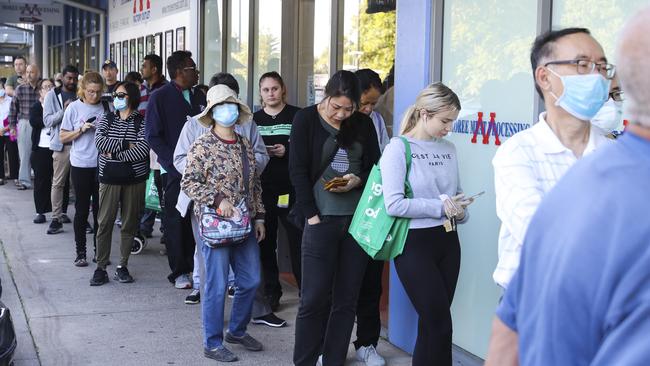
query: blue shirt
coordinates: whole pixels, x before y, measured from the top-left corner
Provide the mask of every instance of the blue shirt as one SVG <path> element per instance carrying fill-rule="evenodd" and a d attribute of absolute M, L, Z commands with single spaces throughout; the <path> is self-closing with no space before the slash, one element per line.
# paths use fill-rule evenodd
<path fill-rule="evenodd" d="M 545 198 L 531 222 L 525 239 L 520 267 L 509 286 L 497 311 L 497 316 L 519 335 L 519 360 L 521 365 L 650 365 L 650 193 L 650 142 L 628 132 L 615 143 L 601 149 L 579 161 Z"/>

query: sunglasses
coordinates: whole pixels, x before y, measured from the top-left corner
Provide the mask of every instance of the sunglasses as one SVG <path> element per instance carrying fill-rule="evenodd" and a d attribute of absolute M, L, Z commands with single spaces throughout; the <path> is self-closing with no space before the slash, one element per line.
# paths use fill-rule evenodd
<path fill-rule="evenodd" d="M 128 96 L 128 94 L 123 92 L 119 92 L 121 93 L 113 93 L 112 96 L 114 98 L 123 99 Z"/>

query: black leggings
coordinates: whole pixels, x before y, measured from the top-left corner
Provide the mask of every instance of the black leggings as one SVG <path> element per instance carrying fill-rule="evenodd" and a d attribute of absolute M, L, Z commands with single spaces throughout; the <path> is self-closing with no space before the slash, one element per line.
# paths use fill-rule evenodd
<path fill-rule="evenodd" d="M 410 229 L 407 237 L 403 253 L 394 260 L 396 271 L 419 317 L 417 339 L 412 360 L 412 366 L 447 365 L 452 365 L 452 322 L 450 308 L 453 298 L 458 277 L 460 264 L 460 245 L 456 231 L 447 233 L 441 225 L 433 228 L 417 229 Z"/>
<path fill-rule="evenodd" d="M 79 168 L 72 166 L 71 171 L 72 184 L 75 191 L 75 214 L 73 223 L 77 255 L 86 255 L 86 227 L 92 200 L 93 230 L 93 245 L 96 250 L 97 217 L 99 197 L 98 193 L 97 168 Z"/>
<path fill-rule="evenodd" d="M 0 136 L 0 179 L 5 179 L 5 150 L 8 158 L 9 174 L 8 179 L 17 179 L 18 175 L 19 166 L 18 147 L 16 141 L 11 141 L 9 136 Z"/>
<path fill-rule="evenodd" d="M 32 151 L 31 158 L 31 162 L 34 172 L 34 189 L 33 194 L 36 213 L 40 214 L 44 214 L 52 211 L 51 195 L 53 171 L 53 165 L 52 152 L 49 148 L 37 147 Z"/>

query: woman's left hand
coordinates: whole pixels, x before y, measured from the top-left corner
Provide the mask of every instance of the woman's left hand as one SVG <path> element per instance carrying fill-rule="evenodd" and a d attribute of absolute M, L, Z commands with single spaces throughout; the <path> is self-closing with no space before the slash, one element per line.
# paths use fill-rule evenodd
<path fill-rule="evenodd" d="M 339 193 L 344 193 L 349 191 L 357 187 L 361 184 L 361 179 L 357 176 L 355 174 L 349 173 L 351 174 L 347 174 L 342 177 L 343 178 L 348 180 L 347 184 L 345 186 L 333 188 L 328 191 L 332 192 Z"/>
<path fill-rule="evenodd" d="M 255 225 L 255 233 L 258 243 L 264 240 L 265 236 L 265 227 L 264 222 L 256 222 Z"/>

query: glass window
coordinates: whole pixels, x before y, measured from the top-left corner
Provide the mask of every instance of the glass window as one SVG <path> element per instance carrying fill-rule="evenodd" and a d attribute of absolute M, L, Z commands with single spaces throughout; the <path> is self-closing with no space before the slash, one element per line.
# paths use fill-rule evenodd
<path fill-rule="evenodd" d="M 253 102 L 254 110 L 261 108 L 258 82 L 261 75 L 270 71 L 276 71 L 280 74 L 282 22 L 282 0 L 258 0 L 258 33 L 255 42 L 255 52 L 253 94 Z"/>
<path fill-rule="evenodd" d="M 248 95 L 248 61 L 249 51 L 248 47 L 249 27 L 249 0 L 230 0 L 229 4 L 230 10 L 230 37 L 227 43 L 227 50 L 228 58 L 226 71 L 232 74 L 238 82 L 240 90 L 239 96 L 241 100 L 247 101 Z"/>
<path fill-rule="evenodd" d="M 615 46 L 619 31 L 621 30 L 627 18 L 648 4 L 648 0 L 554 0 L 552 13 L 554 18 L 552 20 L 554 29 L 569 27 L 581 27 L 588 28 L 594 37 L 602 46 L 606 55 L 611 62 L 615 63 Z"/>
<path fill-rule="evenodd" d="M 464 0 L 446 0 L 444 10 L 442 80 L 458 94 L 461 102 L 462 110 L 454 126 L 454 132 L 447 138 L 456 145 L 463 189 L 469 196 L 484 190 L 488 193 L 471 206 L 471 218 L 465 225 L 459 225 L 460 240 L 463 250 L 459 280 L 452 308 L 454 327 L 453 343 L 480 357 L 485 357 L 493 316 L 500 292 L 491 279 L 497 260 L 497 241 L 500 222 L 496 215 L 492 168 L 491 161 L 497 148 L 494 135 L 483 143 L 482 129 L 478 128 L 476 143 L 472 142 L 480 111 L 485 125 L 484 132 L 489 132 L 490 113 L 494 113 L 494 125 L 502 142 L 516 128 L 529 127 L 533 119 L 535 94 L 529 61 L 530 46 L 536 36 L 537 18 L 537 0 L 488 0 L 484 1 Z"/>
<path fill-rule="evenodd" d="M 223 17 L 222 0 L 206 0 L 205 5 L 203 19 L 204 28 L 203 63 L 201 73 L 203 79 L 203 83 L 207 85 L 211 77 L 216 73 L 221 71 L 222 65 L 222 31 Z"/>
<path fill-rule="evenodd" d="M 311 84 L 309 88 L 308 104 L 318 103 L 323 99 L 325 87 L 330 76 L 331 25 L 331 0 L 315 0 L 314 15 L 314 29 L 313 56 L 314 60 L 313 67 L 313 79 L 307 82 Z"/>
<path fill-rule="evenodd" d="M 346 0 L 344 10 L 343 56 L 341 68 L 353 71 L 364 68 L 370 68 L 379 74 L 383 80 L 394 63 L 396 28 L 396 16 L 395 11 L 381 11 L 370 14 L 367 13 L 368 0 Z"/>

